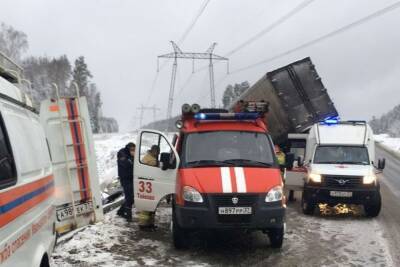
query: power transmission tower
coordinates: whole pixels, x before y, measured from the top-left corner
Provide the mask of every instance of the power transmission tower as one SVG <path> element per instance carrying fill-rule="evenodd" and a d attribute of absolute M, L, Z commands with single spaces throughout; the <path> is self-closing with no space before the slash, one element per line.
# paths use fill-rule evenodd
<path fill-rule="evenodd" d="M 194 61 L 202 59 L 209 60 L 209 67 L 210 85 L 211 103 L 211 107 L 215 109 L 215 89 L 214 78 L 213 61 L 217 60 L 219 61 L 224 60 L 222 61 L 227 61 L 227 71 L 229 74 L 229 65 L 228 58 L 213 54 L 214 49 L 217 43 L 214 43 L 208 48 L 206 52 L 201 53 L 193 52 L 184 52 L 179 48 L 175 42 L 171 41 L 172 47 L 173 45 L 174 52 L 158 56 L 158 58 L 173 58 L 174 60 L 173 64 L 170 88 L 168 101 L 167 118 L 169 120 L 172 116 L 172 111 L 174 95 L 175 83 L 176 79 L 177 63 L 177 58 L 188 59 L 192 59 L 193 63 L 193 73 L 194 71 Z"/>
<path fill-rule="evenodd" d="M 139 118 L 140 124 L 140 128 L 141 128 L 143 123 L 144 111 L 146 111 L 148 110 L 153 112 L 153 121 L 157 120 L 156 119 L 156 114 L 160 109 L 155 106 L 157 105 L 154 105 L 150 107 L 142 105 L 140 105 L 142 106 L 136 109 L 140 110 L 140 114 Z"/>

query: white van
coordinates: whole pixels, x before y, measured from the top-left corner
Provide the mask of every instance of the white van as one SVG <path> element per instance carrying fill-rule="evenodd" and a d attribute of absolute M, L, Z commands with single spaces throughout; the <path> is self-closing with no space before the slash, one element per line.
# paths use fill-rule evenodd
<path fill-rule="evenodd" d="M 380 185 L 376 175 L 377 169 L 383 170 L 385 164 L 385 160 L 379 160 L 378 167 L 374 167 L 375 150 L 375 146 L 372 129 L 365 121 L 351 121 L 339 122 L 335 120 L 330 120 L 324 123 L 315 124 L 310 130 L 307 140 L 305 161 L 304 163 L 307 170 L 307 175 L 304 186 L 302 201 L 302 209 L 305 214 L 313 214 L 315 206 L 319 203 L 327 203 L 330 205 L 335 205 L 341 203 L 356 204 L 363 205 L 367 216 L 374 217 L 379 214 L 381 207 Z"/>
<path fill-rule="evenodd" d="M 44 132 L 39 120 L 39 116 L 32 107 L 32 104 L 27 95 L 23 93 L 15 86 L 3 77 L 7 77 L 4 69 L 0 67 L 0 265 L 13 267 L 20 266 L 48 266 L 51 253 L 56 239 L 54 211 L 54 180 L 51 159 Z"/>

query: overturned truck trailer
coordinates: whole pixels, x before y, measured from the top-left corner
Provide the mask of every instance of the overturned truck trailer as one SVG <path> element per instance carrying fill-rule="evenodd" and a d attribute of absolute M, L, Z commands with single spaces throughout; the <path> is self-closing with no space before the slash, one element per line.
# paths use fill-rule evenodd
<path fill-rule="evenodd" d="M 267 117 L 267 121 L 270 133 L 275 143 L 281 144 L 286 143 L 289 133 L 304 133 L 315 123 L 330 117 L 337 117 L 338 113 L 321 80 L 310 58 L 300 60 L 266 74 L 242 95 L 237 101 L 243 100 L 248 101 L 257 101 L 264 100 L 270 103 L 270 109 Z"/>
<path fill-rule="evenodd" d="M 242 95 L 233 105 L 233 108 L 239 100 L 250 101 L 259 101 L 263 100 L 269 102 L 269 111 L 266 117 L 266 122 L 274 143 L 280 145 L 286 153 L 287 171 L 285 177 L 285 188 L 290 192 L 289 199 L 293 199 L 294 192 L 303 188 L 306 170 L 303 166 L 306 150 L 306 141 L 309 130 L 313 124 L 330 118 L 337 117 L 338 113 L 310 58 L 307 57 L 266 74 Z"/>

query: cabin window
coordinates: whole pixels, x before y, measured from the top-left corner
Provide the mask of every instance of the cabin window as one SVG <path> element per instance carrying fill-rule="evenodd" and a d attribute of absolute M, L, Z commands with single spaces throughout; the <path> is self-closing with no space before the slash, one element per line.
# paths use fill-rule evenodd
<path fill-rule="evenodd" d="M 9 187 L 16 184 L 17 180 L 15 166 L 14 158 L 13 157 L 11 148 L 3 118 L 0 115 L 0 189 L 5 189 L 3 188 Z"/>

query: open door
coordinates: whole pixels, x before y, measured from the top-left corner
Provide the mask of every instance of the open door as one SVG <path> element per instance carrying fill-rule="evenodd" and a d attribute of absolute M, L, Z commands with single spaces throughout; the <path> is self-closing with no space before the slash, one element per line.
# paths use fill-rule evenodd
<path fill-rule="evenodd" d="M 175 193 L 177 171 L 180 160 L 178 155 L 175 149 L 172 145 L 167 136 L 160 132 L 152 130 L 143 130 L 138 134 L 137 147 L 134 162 L 134 192 L 135 206 L 138 211 L 155 211 L 160 200 L 166 196 Z"/>
<path fill-rule="evenodd" d="M 285 188 L 288 190 L 299 191 L 303 190 L 305 175 L 306 177 L 307 170 L 304 165 L 304 162 L 306 150 L 306 145 L 308 134 L 289 134 L 288 139 L 290 150 L 289 152 L 293 158 L 293 163 L 291 167 L 286 169 Z"/>
<path fill-rule="evenodd" d="M 85 97 L 76 97 L 74 98 L 65 98 L 49 99 L 42 102 L 40 110 L 40 118 L 42 126 L 44 127 L 52 160 L 55 183 L 56 209 L 56 232 L 60 234 L 103 220 L 103 209 L 96 163 L 96 158 L 87 102 Z"/>

